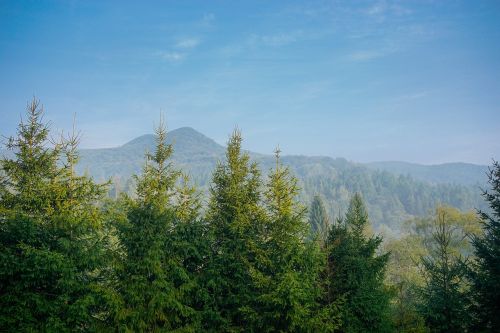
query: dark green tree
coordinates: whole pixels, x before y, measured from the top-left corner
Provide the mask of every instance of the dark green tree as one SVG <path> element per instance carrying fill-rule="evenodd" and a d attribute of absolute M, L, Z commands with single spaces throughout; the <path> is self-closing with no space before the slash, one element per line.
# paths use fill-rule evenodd
<path fill-rule="evenodd" d="M 196 205 L 192 200 L 192 190 L 186 187 L 179 192 L 177 185 L 181 173 L 174 168 L 169 160 L 173 152 L 172 146 L 165 143 L 167 133 L 161 121 L 156 131 L 156 147 L 154 153 L 147 153 L 142 175 L 136 177 L 137 184 L 136 199 L 125 198 L 126 217 L 117 224 L 118 238 L 122 247 L 123 254 L 121 262 L 117 270 L 117 280 L 120 305 L 115 315 L 115 326 L 118 330 L 144 332 L 159 331 L 193 331 L 198 328 L 199 318 L 190 298 L 195 287 L 192 277 L 187 270 L 184 261 L 185 257 L 179 253 L 178 226 L 188 223 L 196 216 Z"/>
<path fill-rule="evenodd" d="M 467 298 L 464 288 L 466 270 L 461 260 L 452 254 L 452 243 L 455 237 L 455 230 L 446 220 L 446 211 L 438 211 L 432 237 L 433 241 L 428 250 L 430 254 L 422 258 L 423 271 L 425 280 L 425 285 L 422 289 L 422 302 L 420 305 L 420 310 L 428 326 L 432 332 L 465 332 L 469 321 Z"/>
<path fill-rule="evenodd" d="M 74 167 L 78 160 L 77 148 L 79 136 L 74 133 L 56 143 L 49 142 L 49 126 L 42 121 L 43 110 L 34 98 L 27 108 L 27 120 L 20 123 L 16 137 L 11 137 L 6 146 L 16 154 L 14 158 L 1 160 L 0 167 L 2 175 L 0 201 L 0 314 L 0 331 L 92 331 L 99 328 L 108 315 L 105 270 L 105 238 L 102 232 L 102 218 L 97 202 L 106 190 L 106 185 L 98 185 L 88 178 L 74 175 Z"/>
<path fill-rule="evenodd" d="M 384 285 L 384 276 L 389 254 L 377 255 L 377 251 L 383 239 L 378 236 L 366 236 L 369 223 L 366 210 L 360 195 L 356 194 L 351 200 L 349 208 L 344 219 L 340 219 L 331 226 L 325 245 L 325 249 L 328 259 L 328 266 L 326 272 L 326 299 L 328 303 L 343 301 L 342 321 L 341 332 L 383 332 L 390 331 L 389 306 L 390 295 Z"/>
<path fill-rule="evenodd" d="M 213 183 L 210 190 L 210 200 L 207 214 L 212 242 L 210 257 L 204 275 L 204 285 L 210 297 L 206 301 L 205 305 L 204 318 L 205 329 L 219 332 L 230 331 L 242 331 L 254 320 L 255 312 L 250 306 L 256 296 L 251 273 L 255 269 L 256 253 L 258 249 L 258 236 L 264 215 L 261 205 L 261 186 L 260 171 L 255 163 L 250 163 L 248 154 L 241 151 L 241 144 L 242 140 L 240 132 L 235 130 L 229 140 L 226 153 L 226 161 L 217 165 L 213 175 Z"/>
<path fill-rule="evenodd" d="M 329 218 L 325 208 L 323 202 L 320 197 L 318 195 L 314 196 L 310 207 L 309 214 L 309 222 L 312 234 L 318 236 L 320 240 L 324 240 L 326 238 L 329 226 Z"/>
<path fill-rule="evenodd" d="M 483 223 L 484 236 L 479 236 L 473 237 L 472 241 L 475 251 L 476 262 L 471 273 L 472 289 L 472 294 L 474 302 L 475 315 L 474 326 L 471 328 L 476 331 L 493 332 L 500 332 L 500 220 L 500 165 L 498 161 L 494 161 L 493 166 L 490 170 L 488 177 L 491 190 L 484 191 L 483 195 L 490 207 L 490 212 L 482 211 L 478 212 Z"/>

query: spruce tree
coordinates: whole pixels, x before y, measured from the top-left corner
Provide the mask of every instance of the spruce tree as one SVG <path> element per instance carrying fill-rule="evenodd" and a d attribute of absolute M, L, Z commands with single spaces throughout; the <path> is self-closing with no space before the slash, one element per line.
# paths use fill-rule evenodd
<path fill-rule="evenodd" d="M 368 225 L 368 215 L 361 197 L 358 193 L 351 200 L 345 219 L 340 219 L 331 226 L 325 245 L 328 261 L 326 284 L 327 293 L 326 298 L 328 302 L 343 302 L 341 332 L 384 332 L 390 330 L 389 309 L 390 296 L 383 283 L 385 270 L 389 254 L 377 255 L 377 251 L 383 239 L 378 236 L 365 236 Z"/>
<path fill-rule="evenodd" d="M 174 168 L 169 160 L 173 152 L 172 146 L 165 143 L 167 133 L 161 121 L 156 131 L 156 145 L 154 153 L 147 153 L 142 175 L 136 177 L 137 184 L 136 199 L 126 198 L 126 218 L 118 224 L 118 237 L 123 250 L 123 257 L 117 272 L 119 296 L 121 305 L 115 315 L 115 327 L 120 330 L 143 332 L 152 331 L 196 330 L 198 323 L 197 312 L 193 309 L 189 295 L 193 288 L 191 276 L 187 273 L 182 258 L 177 251 L 179 250 L 176 229 L 178 223 L 185 223 L 196 215 L 190 211 L 190 189 L 179 194 L 175 187 L 181 174 Z M 176 205 L 176 196 L 179 201 Z"/>
<path fill-rule="evenodd" d="M 260 172 L 255 163 L 250 163 L 248 154 L 242 152 L 241 147 L 242 138 L 240 132 L 235 130 L 228 142 L 226 154 L 226 162 L 218 164 L 213 174 L 207 217 L 212 241 L 210 257 L 204 275 L 204 286 L 210 296 L 205 303 L 204 319 L 205 329 L 219 332 L 244 330 L 252 321 L 255 314 L 250 305 L 255 297 L 255 288 L 252 283 L 251 272 L 255 267 L 255 254 L 257 250 L 258 241 L 257 237 L 263 216 L 263 210 L 260 205 L 261 197 L 261 187 Z"/>
<path fill-rule="evenodd" d="M 267 215 L 260 236 L 260 250 L 257 257 L 257 265 L 258 269 L 253 271 L 252 277 L 257 289 L 257 295 L 254 300 L 253 308 L 256 314 L 253 330 L 257 332 L 324 332 L 333 331 L 335 323 L 331 321 L 330 314 L 324 309 L 320 309 L 318 301 L 321 296 L 319 274 L 323 264 L 318 246 L 315 242 L 306 240 L 310 230 L 305 219 L 306 209 L 298 201 L 299 189 L 296 178 L 291 175 L 289 169 L 281 165 L 279 158 L 279 150 L 276 150 L 276 167 L 269 174 L 264 194 L 264 198 Z"/>
<path fill-rule="evenodd" d="M 433 233 L 433 242 L 430 246 L 429 251 L 429 255 L 422 258 L 423 269 L 425 281 L 425 285 L 422 291 L 422 302 L 420 306 L 420 311 L 424 317 L 427 326 L 434 332 L 465 332 L 469 320 L 467 299 L 464 290 L 465 275 L 466 271 L 464 266 L 460 259 L 453 255 L 451 246 L 453 241 L 455 230 L 446 220 L 446 215 L 445 211 L 438 211 L 436 218 L 436 222 Z"/>
<path fill-rule="evenodd" d="M 483 192 L 483 196 L 489 204 L 490 208 L 490 212 L 482 211 L 478 212 L 483 223 L 484 236 L 474 236 L 472 241 L 475 249 L 476 262 L 471 273 L 472 289 L 472 294 L 474 302 L 474 324 L 472 329 L 477 331 L 492 332 L 500 332 L 500 225 L 500 165 L 498 161 L 494 161 L 493 166 L 488 174 L 491 190 Z"/>
<path fill-rule="evenodd" d="M 309 216 L 309 222 L 311 230 L 312 235 L 317 235 L 320 240 L 324 240 L 327 235 L 329 224 L 329 220 L 328 215 L 324 206 L 323 202 L 320 197 L 318 195 L 314 196 L 310 207 Z"/>
<path fill-rule="evenodd" d="M 175 200 L 174 200 L 176 219 L 169 243 L 170 252 L 176 256 L 179 265 L 173 276 L 176 287 L 182 289 L 183 302 L 195 311 L 193 314 L 193 324 L 190 328 L 194 328 L 198 331 L 202 329 L 201 323 L 203 307 L 208 296 L 206 289 L 202 288 L 203 278 L 203 272 L 207 264 L 210 250 L 210 241 L 207 222 L 200 216 L 201 204 L 201 198 L 200 194 L 194 186 L 190 185 L 190 181 L 188 176 L 183 174 L 177 187 Z"/>
<path fill-rule="evenodd" d="M 9 139 L 7 147 L 16 153 L 13 159 L 3 159 L 0 164 L 2 172 L 2 188 L 0 198 L 0 241 L 2 248 L 0 259 L 0 330 L 21 331 L 92 331 L 100 327 L 108 314 L 105 278 L 105 238 L 102 233 L 102 216 L 96 204 L 105 191 L 106 185 L 97 185 L 90 178 L 78 176 L 74 173 L 74 167 L 78 160 L 77 148 L 78 136 L 74 133 L 54 144 L 49 143 L 49 126 L 43 122 L 43 110 L 35 98 L 27 107 L 27 120 L 20 123 L 17 136 Z"/>

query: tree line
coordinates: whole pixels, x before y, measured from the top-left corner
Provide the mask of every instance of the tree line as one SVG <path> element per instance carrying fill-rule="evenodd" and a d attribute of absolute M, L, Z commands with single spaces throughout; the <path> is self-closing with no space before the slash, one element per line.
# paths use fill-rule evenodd
<path fill-rule="evenodd" d="M 49 126 L 42 121 L 43 110 L 35 99 L 28 105 L 26 116 L 6 145 L 16 154 L 11 158 L 2 158 L 0 165 L 0 331 L 28 331 L 63 332 L 67 331 L 174 332 L 430 332 L 499 331 L 500 165 L 495 162 L 489 175 L 491 188 L 483 194 L 491 209 L 476 216 L 441 207 L 432 218 L 409 222 L 406 238 L 385 242 L 371 231 L 367 212 L 361 194 L 354 195 L 345 214 L 331 221 L 320 198 L 315 197 L 309 210 L 298 200 L 300 191 L 297 180 L 281 162 L 279 149 L 275 155 L 275 166 L 263 177 L 259 168 L 241 148 L 242 138 L 239 131 L 234 131 L 228 142 L 225 159 L 218 164 L 212 175 L 208 201 L 204 203 L 200 194 L 186 175 L 171 163 L 172 146 L 166 143 L 166 131 L 162 121 L 156 130 L 155 151 L 146 154 L 142 173 L 135 177 L 136 188 L 134 196 L 106 197 L 109 183 L 97 184 L 89 177 L 75 172 L 78 155 L 78 135 L 72 133 L 51 139 Z M 471 233 L 472 220 L 480 220 L 482 224 Z"/>

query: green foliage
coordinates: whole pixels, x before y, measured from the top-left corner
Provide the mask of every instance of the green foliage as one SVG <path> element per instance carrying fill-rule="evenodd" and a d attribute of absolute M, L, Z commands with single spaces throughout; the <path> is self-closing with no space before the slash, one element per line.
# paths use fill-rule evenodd
<path fill-rule="evenodd" d="M 376 252 L 382 241 L 381 237 L 375 236 L 366 236 L 368 225 L 368 216 L 360 195 L 356 194 L 353 198 L 344 219 L 339 221 L 331 226 L 325 246 L 328 260 L 326 288 L 328 292 L 327 299 L 332 301 L 344 299 L 341 332 L 384 332 L 390 330 L 389 309 L 389 302 L 390 296 L 383 283 L 385 270 L 389 256 L 385 254 L 377 256 Z"/>
<path fill-rule="evenodd" d="M 187 241 L 195 230 L 185 226 L 191 222 L 190 218 L 196 214 L 196 204 L 192 202 L 193 191 L 187 187 L 176 190 L 176 184 L 180 175 L 168 161 L 172 153 L 172 146 L 165 143 L 166 131 L 161 122 L 156 132 L 157 140 L 155 153 L 146 155 L 146 162 L 142 175 L 137 177 L 137 199 L 125 199 L 126 219 L 117 224 L 118 238 L 122 247 L 123 255 L 117 273 L 120 305 L 115 313 L 114 324 L 118 330 L 143 332 L 165 330 L 195 331 L 199 324 L 199 318 L 193 306 L 191 297 L 195 292 L 196 284 L 184 261 L 186 257 L 197 256 L 181 246 L 186 241 L 178 236 L 185 234 Z"/>
<path fill-rule="evenodd" d="M 8 147 L 16 153 L 14 159 L 3 159 L 0 165 L 3 175 L 0 202 L 0 241 L 2 248 L 0 256 L 0 330 L 23 331 L 91 331 L 98 328 L 107 315 L 105 273 L 101 268 L 106 266 L 105 251 L 106 239 L 100 231 L 102 219 L 96 204 L 104 192 L 106 185 L 97 185 L 89 178 L 76 176 L 73 171 L 78 158 L 76 151 L 78 137 L 73 135 L 52 146 L 47 144 L 49 132 L 48 126 L 42 123 L 43 110 L 39 106 L 38 101 L 34 99 L 27 107 L 27 122 L 19 125 L 17 136 L 9 139 Z"/>
<path fill-rule="evenodd" d="M 452 251 L 452 244 L 455 237 L 456 230 L 450 224 L 446 222 L 446 211 L 437 211 L 436 222 L 433 229 L 432 238 L 433 242 L 429 246 L 429 255 L 422 257 L 422 262 L 425 281 L 425 285 L 422 289 L 422 300 L 420 306 L 420 311 L 423 315 L 427 325 L 432 332 L 464 332 L 469 322 L 469 316 L 467 300 L 465 290 L 465 275 L 466 271 L 465 267 L 461 261 Z"/>
<path fill-rule="evenodd" d="M 419 240 L 412 235 L 405 235 L 404 237 L 387 241 L 384 245 L 384 251 L 391 253 L 387 268 L 386 277 L 386 283 L 393 293 L 393 297 L 391 303 L 391 316 L 394 329 L 398 332 L 426 332 L 425 322 L 423 316 L 418 312 L 417 305 L 420 299 L 419 287 L 423 286 L 424 282 L 419 266 L 420 257 L 427 253 Z"/>
<path fill-rule="evenodd" d="M 473 267 L 471 274 L 473 296 L 474 302 L 474 324 L 472 329 L 477 331 L 496 332 L 500 329 L 500 230 L 500 164 L 496 160 L 488 175 L 491 188 L 489 191 L 484 191 L 483 195 L 490 207 L 490 212 L 482 211 L 479 212 L 484 232 L 484 236 L 477 236 L 473 237 L 473 242 L 477 263 Z"/>
<path fill-rule="evenodd" d="M 447 163 L 436 165 L 423 165 L 405 162 L 374 162 L 366 164 L 369 168 L 388 171 L 392 173 L 403 175 L 409 175 L 414 179 L 436 184 L 443 183 L 469 185 L 477 186 L 479 184 L 485 184 L 484 174 L 488 170 L 487 166 L 481 165 L 477 165 L 466 163 Z"/>
<path fill-rule="evenodd" d="M 278 150 L 274 161 L 265 156 L 253 155 L 265 166 L 271 166 L 264 182 L 259 168 L 241 148 L 241 134 L 236 130 L 229 140 L 224 163 L 218 163 L 212 176 L 208 208 L 204 211 L 203 196 L 173 163 L 173 147 L 161 122 L 155 137 L 145 136 L 122 147 L 132 155 L 154 144 L 154 152 L 146 154 L 146 162 L 140 175 L 127 180 L 116 176 L 117 186 L 107 193 L 113 198 L 103 199 L 108 184 L 99 185 L 86 176 L 78 176 L 78 135 L 63 136 L 55 143 L 49 140 L 49 127 L 41 121 L 43 113 L 35 99 L 28 107 L 28 119 L 19 125 L 17 136 L 9 139 L 7 146 L 12 152 L 0 164 L 0 331 L 27 331 L 222 332 L 387 332 L 464 331 L 470 318 L 468 296 L 473 297 L 472 330 L 494 331 L 498 325 L 498 283 L 500 168 L 496 161 L 489 177 L 492 190 L 483 193 L 492 210 L 479 214 L 483 222 L 484 237 L 475 213 L 464 213 L 450 207 L 438 207 L 434 217 L 410 219 L 401 238 L 388 241 L 381 251 L 381 236 L 373 236 L 368 219 L 368 211 L 375 213 L 380 221 L 393 221 L 422 212 L 440 197 L 463 206 L 470 203 L 464 188 L 442 185 L 429 187 L 404 176 L 397 177 L 350 164 L 346 161 L 318 158 L 280 157 Z M 197 146 L 192 155 L 183 153 L 184 161 L 204 160 L 195 166 L 197 176 L 206 187 L 209 167 L 222 152 L 219 145 L 185 128 L 178 143 L 181 149 Z M 344 218 L 329 226 L 328 211 L 347 211 Z M 464 265 L 471 262 L 474 269 L 469 271 L 472 287 L 469 293 Z M 301 203 L 312 198 L 309 214 Z M 319 194 L 327 200 L 325 204 L 311 193 Z M 363 201 L 358 191 L 368 198 L 367 207 Z M 468 240 L 467 235 L 473 235 L 473 247 Z M 110 171 L 105 162 L 101 169 Z"/>
<path fill-rule="evenodd" d="M 210 190 L 210 200 L 207 215 L 212 240 L 210 257 L 204 276 L 205 285 L 210 296 L 206 304 L 204 323 L 207 325 L 206 329 L 211 329 L 215 331 L 240 331 L 252 322 L 254 314 L 250 305 L 255 295 L 255 287 L 252 283 L 251 272 L 255 269 L 256 253 L 258 249 L 258 235 L 264 215 L 264 211 L 260 205 L 261 197 L 261 188 L 260 173 L 255 162 L 250 164 L 248 154 L 241 152 L 241 134 L 235 130 L 228 143 L 225 163 L 219 163 L 213 174 L 213 184 Z"/>
<path fill-rule="evenodd" d="M 486 208 L 476 182 L 484 176 L 485 167 L 456 164 L 433 167 L 418 166 L 419 172 L 414 172 L 412 164 L 389 170 L 394 172 L 383 171 L 383 168 L 372 169 L 370 165 L 364 165 L 350 162 L 340 158 L 297 156 L 283 156 L 282 161 L 298 179 L 301 188 L 300 201 L 310 203 L 315 195 L 320 195 L 330 216 L 334 216 L 347 210 L 350 198 L 357 192 L 362 194 L 373 225 L 376 230 L 383 224 L 398 233 L 401 221 L 418 216 L 425 216 L 434 209 L 437 204 L 445 204 L 464 210 L 479 208 Z M 132 175 L 141 171 L 144 151 L 154 149 L 154 135 L 147 135 L 138 138 L 120 147 L 104 149 L 83 150 L 81 162 L 77 167 L 77 171 L 81 173 L 88 171 L 95 179 L 102 180 L 112 178 L 118 192 L 134 193 L 134 187 L 130 180 Z M 224 147 L 190 128 L 181 128 L 168 133 L 167 142 L 174 144 L 175 150 L 172 159 L 176 166 L 187 172 L 203 193 L 208 195 L 212 173 L 218 160 L 224 158 Z M 265 172 L 274 166 L 273 156 L 249 153 L 252 160 L 257 161 Z M 114 197 L 117 191 L 112 187 Z"/>
<path fill-rule="evenodd" d="M 428 215 L 439 204 L 449 205 L 464 210 L 470 210 L 476 207 L 483 207 L 477 186 L 469 187 L 453 184 L 431 184 L 415 180 L 409 176 L 402 175 L 398 176 L 385 171 L 371 170 L 359 165 L 335 165 L 331 164 L 326 170 L 316 174 L 304 167 L 297 166 L 291 168 L 303 183 L 304 193 L 301 200 L 309 200 L 316 194 L 320 193 L 325 203 L 327 211 L 330 215 L 340 212 L 345 212 L 348 208 L 350 199 L 356 192 L 360 193 L 363 197 L 373 225 L 376 229 L 384 224 L 398 234 L 401 230 L 401 222 L 414 217 L 420 217 Z"/>
<path fill-rule="evenodd" d="M 329 226 L 329 220 L 328 215 L 324 206 L 323 202 L 319 196 L 314 196 L 311 205 L 309 212 L 309 223 L 312 235 L 317 235 L 322 241 L 326 238 Z"/>
<path fill-rule="evenodd" d="M 322 295 L 319 286 L 319 275 L 323 262 L 319 249 L 314 242 L 305 242 L 310 231 L 304 217 L 306 210 L 297 200 L 299 190 L 296 179 L 290 173 L 289 169 L 282 166 L 279 160 L 279 151 L 276 151 L 276 166 L 268 175 L 268 180 L 264 195 L 264 202 L 267 214 L 265 222 L 261 230 L 260 237 L 259 251 L 257 257 L 256 270 L 252 271 L 252 278 L 257 290 L 252 306 L 255 313 L 255 318 L 252 329 L 258 332 L 330 332 L 337 328 L 334 318 L 335 313 L 329 312 L 329 308 L 320 308 L 318 301 Z"/>
<path fill-rule="evenodd" d="M 436 256 L 437 245 L 435 235 L 440 223 L 444 223 L 452 231 L 447 247 L 451 262 L 459 264 L 462 258 L 468 258 L 468 263 L 474 259 L 470 257 L 472 251 L 472 247 L 469 241 L 468 235 L 477 235 L 481 233 L 479 222 L 475 212 L 461 212 L 455 208 L 439 205 L 431 216 L 412 219 L 406 222 L 403 229 L 404 234 L 401 238 L 389 240 L 384 246 L 384 250 L 391 253 L 386 277 L 386 281 L 395 294 L 392 304 L 392 318 L 395 328 L 404 332 L 418 332 L 424 330 L 424 314 L 422 310 L 427 307 L 423 303 L 421 290 L 425 289 L 427 275 L 422 273 L 425 269 L 421 261 L 422 257 L 432 258 Z M 462 275 L 460 287 L 465 296 L 465 282 Z M 437 263 L 440 260 L 434 259 Z"/>

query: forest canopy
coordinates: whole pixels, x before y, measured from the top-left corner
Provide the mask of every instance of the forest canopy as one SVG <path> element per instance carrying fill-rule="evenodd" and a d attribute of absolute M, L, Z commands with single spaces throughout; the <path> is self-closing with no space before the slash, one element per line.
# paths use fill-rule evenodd
<path fill-rule="evenodd" d="M 131 190 L 110 195 L 110 182 L 97 183 L 92 177 L 77 172 L 79 136 L 73 132 L 54 140 L 49 126 L 43 120 L 43 110 L 37 99 L 32 99 L 15 135 L 6 142 L 11 154 L 0 160 L 0 331 L 92 332 L 97 331 L 155 332 L 435 332 L 498 331 L 500 266 L 500 165 L 495 161 L 488 174 L 488 187 L 483 194 L 485 208 L 477 212 L 438 205 L 431 214 L 400 221 L 402 233 L 385 237 L 374 231 L 365 198 L 374 192 L 381 201 L 386 193 L 370 187 L 361 174 L 351 174 L 353 192 L 337 194 L 346 197 L 348 204 L 343 211 L 337 195 L 315 196 L 313 200 L 303 200 L 301 188 L 333 188 L 339 178 L 313 178 L 307 183 L 298 180 L 277 149 L 272 163 L 265 171 L 242 147 L 242 134 L 236 129 L 228 141 L 223 158 L 217 163 L 208 183 L 206 194 L 194 185 L 188 174 L 171 161 L 174 151 L 162 120 L 156 129 L 154 150 L 145 154 L 141 171 L 134 176 Z M 417 183 L 403 177 L 407 200 L 417 206 L 424 205 L 426 192 L 412 190 Z M 397 178 L 381 176 L 381 182 L 390 182 Z M 334 215 L 324 207 L 336 207 Z"/>

